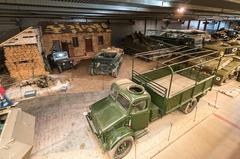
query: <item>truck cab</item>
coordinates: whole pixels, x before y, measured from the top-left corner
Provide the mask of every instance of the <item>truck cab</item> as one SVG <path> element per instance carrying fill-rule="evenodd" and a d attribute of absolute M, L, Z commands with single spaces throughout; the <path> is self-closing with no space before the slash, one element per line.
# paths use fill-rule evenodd
<path fill-rule="evenodd" d="M 104 150 L 110 151 L 110 155 L 114 158 L 121 158 L 127 154 L 130 150 L 133 143 L 133 138 L 145 133 L 146 132 L 145 128 L 147 128 L 150 120 L 150 107 L 151 99 L 149 93 L 145 91 L 144 87 L 138 85 L 131 81 L 127 79 L 122 79 L 112 84 L 111 90 L 109 96 L 97 102 L 90 106 L 90 112 L 85 114 L 92 131 L 94 132 L 102 143 Z"/>

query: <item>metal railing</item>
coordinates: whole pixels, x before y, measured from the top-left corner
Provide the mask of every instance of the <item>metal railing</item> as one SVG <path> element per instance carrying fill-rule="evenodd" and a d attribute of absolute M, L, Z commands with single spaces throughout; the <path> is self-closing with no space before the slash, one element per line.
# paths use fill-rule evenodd
<path fill-rule="evenodd" d="M 142 75 L 135 71 L 133 71 L 132 78 L 138 81 L 140 81 L 138 82 L 144 85 L 146 85 L 162 96 L 165 97 L 167 94 L 167 88 L 164 87 L 155 82 L 143 75 Z M 145 83 L 142 83 L 143 82 Z"/>
<path fill-rule="evenodd" d="M 196 67 L 201 66 L 206 63 L 214 60 L 219 59 L 218 64 L 218 65 L 215 70 L 215 73 L 213 74 L 216 74 L 216 70 L 217 71 L 221 61 L 221 57 L 216 57 L 205 61 L 195 65 L 189 66 L 187 66 L 178 70 L 173 70 L 174 66 L 178 65 L 194 60 L 202 58 L 211 56 L 216 54 L 217 56 L 218 52 L 209 50 L 199 50 L 201 51 L 192 52 L 190 51 L 194 51 L 197 49 L 195 48 L 191 48 L 186 50 L 175 52 L 177 55 L 181 55 L 177 58 L 172 58 L 175 60 L 185 56 L 189 54 L 189 55 L 197 55 L 199 56 L 195 57 L 185 60 L 176 62 L 176 63 L 167 64 L 163 62 L 164 63 L 160 63 L 164 66 L 160 67 L 158 67 L 157 70 L 165 68 L 168 68 L 170 71 L 171 79 L 169 85 L 169 87 L 167 88 L 157 83 L 150 79 L 146 76 L 135 71 L 134 68 L 134 61 L 135 57 L 141 57 L 145 59 L 153 61 L 159 63 L 159 61 L 157 60 L 152 60 L 152 59 L 145 56 L 142 56 L 142 54 L 138 54 L 133 58 L 132 65 L 132 78 L 138 81 L 141 83 L 146 85 L 164 97 L 168 96 L 169 98 L 170 94 L 173 80 L 173 75 L 177 73 L 179 73 L 188 69 L 190 69 Z M 196 76 L 196 84 L 198 80 Z M 172 60 L 168 60 L 169 63 Z M 181 54 L 183 53 L 187 53 L 185 54 Z M 186 52 L 191 52 L 190 53 L 188 53 Z"/>

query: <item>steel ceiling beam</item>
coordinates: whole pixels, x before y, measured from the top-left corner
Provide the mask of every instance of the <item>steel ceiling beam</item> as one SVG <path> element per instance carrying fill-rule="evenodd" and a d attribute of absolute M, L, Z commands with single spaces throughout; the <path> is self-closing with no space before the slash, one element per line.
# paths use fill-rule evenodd
<path fill-rule="evenodd" d="M 177 3 L 171 4 L 171 6 L 167 7 L 163 7 L 155 6 L 158 8 L 149 8 L 144 5 L 139 5 L 143 7 L 126 6 L 126 0 L 122 2 L 119 0 L 118 1 L 120 5 L 103 4 L 83 3 L 79 2 L 75 2 L 64 0 L 41 0 L 37 1 L 29 0 L 0 0 L 0 4 L 3 4 L 18 5 L 20 9 L 20 5 L 29 6 L 50 7 L 60 8 L 64 9 L 65 8 L 69 8 L 74 9 L 72 8 L 82 9 L 101 10 L 116 11 L 120 12 L 124 11 L 133 12 L 159 12 L 159 10 L 161 10 L 165 8 L 175 8 L 180 6 L 178 5 L 184 5 L 190 10 L 206 11 L 219 12 L 223 12 L 230 13 L 231 11 L 234 12 L 234 10 L 220 8 L 212 7 L 205 7 L 197 5 L 193 5 L 186 3 L 179 4 Z M 132 0 L 127 3 L 138 3 L 137 0 Z M 180 1 L 183 2 L 187 2 L 184 0 Z M 174 1 L 170 2 L 173 3 Z M 117 2 L 117 1 L 117 0 L 114 1 Z M 207 0 L 210 1 L 212 0 Z"/>
<path fill-rule="evenodd" d="M 113 5 L 99 4 L 82 3 L 74 2 L 68 2 L 62 1 L 57 3 L 57 1 L 45 0 L 34 1 L 32 0 L 0 0 L 0 4 L 3 4 L 18 5 L 20 10 L 21 5 L 27 6 L 36 6 L 45 7 L 49 7 L 72 8 L 85 9 L 104 10 L 120 11 L 139 12 L 157 12 L 160 10 L 158 9 L 152 9 L 141 7 L 122 6 Z"/>
<path fill-rule="evenodd" d="M 185 3 L 189 0 L 164 0 L 173 6 L 169 7 L 162 7 L 157 4 L 155 5 L 152 3 L 158 0 L 101 0 L 103 1 L 95 0 L 91 0 L 91 2 L 93 1 L 96 3 L 103 3 L 101 4 L 87 3 L 82 3 L 81 0 L 77 1 L 67 0 L 42 0 L 38 1 L 28 0 L 0 0 L 0 9 L 4 14 L 4 10 L 5 12 L 11 14 L 7 11 L 12 11 L 11 15 L 12 14 L 17 11 L 20 12 L 15 16 L 30 16 L 32 17 L 40 15 L 49 15 L 49 17 L 57 16 L 76 17 L 110 17 L 125 17 L 128 19 L 134 19 L 134 17 L 150 18 L 154 15 L 154 18 L 161 17 L 168 15 L 174 16 L 175 9 L 179 4 L 177 3 L 183 2 Z M 240 16 L 240 12 L 238 11 L 226 9 L 209 7 L 204 7 L 193 5 L 189 4 L 183 4 L 187 7 L 187 11 L 183 18 L 188 17 L 204 15 L 213 16 L 221 16 L 225 15 L 230 16 Z M 110 3 L 120 3 L 120 5 L 114 5 Z M 103 4 L 106 1 L 111 2 L 107 4 Z M 126 5 L 128 4 L 137 5 L 137 6 Z M 86 1 L 90 2 L 90 0 L 85 0 Z M 124 16 L 128 14 L 128 17 Z M 2 16 L 6 16 L 6 14 Z"/>
<path fill-rule="evenodd" d="M 135 6 L 146 6 L 163 7 L 170 7 L 172 4 L 172 2 L 176 2 L 177 0 L 100 0 L 102 1 L 97 1 L 97 3 L 106 4 L 116 4 Z M 63 0 L 69 2 L 72 0 Z M 58 1 L 64 1 L 62 0 L 55 0 Z M 178 1 L 182 1 L 183 0 L 178 0 Z"/>

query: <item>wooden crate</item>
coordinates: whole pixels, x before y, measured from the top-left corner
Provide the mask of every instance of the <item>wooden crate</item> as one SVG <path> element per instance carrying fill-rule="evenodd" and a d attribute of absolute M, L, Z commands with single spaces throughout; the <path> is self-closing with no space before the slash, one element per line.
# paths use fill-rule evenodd
<path fill-rule="evenodd" d="M 45 70 L 43 59 L 41 54 L 42 50 L 40 42 L 38 30 L 30 27 L 13 37 L 2 43 L 1 45 L 4 49 L 4 52 L 6 60 L 5 63 L 7 67 L 11 77 L 15 78 L 17 80 L 24 80 L 32 78 L 38 76 L 42 75 L 46 75 L 47 73 Z"/>

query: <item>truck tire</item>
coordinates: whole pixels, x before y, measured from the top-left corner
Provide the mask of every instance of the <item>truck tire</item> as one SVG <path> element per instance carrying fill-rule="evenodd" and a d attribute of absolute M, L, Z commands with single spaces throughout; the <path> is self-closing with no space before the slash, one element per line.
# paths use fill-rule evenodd
<path fill-rule="evenodd" d="M 188 114 L 192 112 L 196 106 L 198 102 L 197 98 L 193 98 L 192 101 L 189 102 L 186 106 L 183 111 L 185 114 Z"/>
<path fill-rule="evenodd" d="M 132 147 L 134 141 L 132 136 L 127 136 L 129 137 L 126 137 L 121 140 L 109 151 L 109 156 L 110 154 L 111 159 L 121 159 L 127 155 L 130 151 Z"/>

